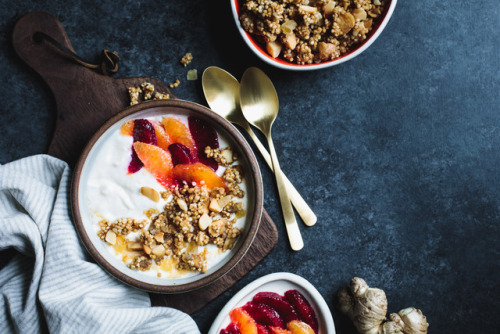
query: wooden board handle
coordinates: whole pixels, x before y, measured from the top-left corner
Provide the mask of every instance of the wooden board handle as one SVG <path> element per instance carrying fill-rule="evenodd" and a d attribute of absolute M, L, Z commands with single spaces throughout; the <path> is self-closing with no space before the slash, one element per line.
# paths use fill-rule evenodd
<path fill-rule="evenodd" d="M 95 133 L 102 124 L 111 117 L 128 106 L 128 86 L 138 86 L 144 82 L 149 82 L 155 85 L 157 91 L 166 93 L 175 98 L 169 87 L 157 79 L 140 77 L 115 79 L 83 66 L 76 63 L 54 45 L 45 40 L 37 41 L 34 37 L 36 32 L 41 32 L 49 36 L 71 51 L 75 52 L 61 23 L 53 16 L 47 13 L 39 12 L 33 12 L 24 16 L 16 23 L 13 33 L 13 45 L 18 55 L 22 59 L 41 76 L 48 85 L 54 96 L 57 108 L 57 114 L 55 131 L 48 150 L 49 154 L 67 161 L 70 165 L 74 164 L 91 135 Z"/>

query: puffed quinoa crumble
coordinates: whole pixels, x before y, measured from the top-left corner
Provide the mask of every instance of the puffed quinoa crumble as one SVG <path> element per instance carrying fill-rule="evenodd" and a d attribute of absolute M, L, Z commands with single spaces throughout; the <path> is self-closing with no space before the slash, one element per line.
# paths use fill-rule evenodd
<path fill-rule="evenodd" d="M 233 163 L 237 161 L 237 155 L 229 148 L 212 149 L 206 146 L 205 153 L 210 157 L 214 157 L 220 164 L 226 168 L 222 177 L 226 184 L 226 188 L 218 187 L 208 189 L 203 181 L 198 184 L 185 184 L 159 193 L 160 198 L 167 200 L 162 211 L 151 209 L 145 211 L 148 219 L 140 220 L 129 218 L 120 218 L 113 222 L 103 219 L 98 223 L 100 228 L 97 233 L 99 238 L 123 253 L 123 260 L 130 269 L 145 271 L 150 270 L 154 265 L 161 266 L 166 261 L 173 261 L 177 270 L 185 270 L 203 273 L 207 271 L 207 249 L 201 247 L 211 244 L 217 246 L 222 252 L 233 248 L 237 239 L 241 232 L 239 228 L 235 226 L 237 219 L 243 217 L 246 213 L 243 207 L 243 203 L 238 200 L 244 197 L 245 193 L 239 186 L 243 181 L 244 176 L 240 165 Z M 135 240 L 131 240 L 128 235 L 135 232 L 138 236 Z M 227 161 L 231 156 L 231 163 Z"/>
<path fill-rule="evenodd" d="M 348 52 L 366 39 L 374 23 L 380 18 L 387 0 L 240 0 L 240 6 L 241 10 L 239 19 L 244 30 L 256 36 L 258 41 L 263 44 L 270 55 L 274 57 L 281 57 L 290 62 L 300 64 L 307 64 L 318 63 L 335 59 Z"/>
<path fill-rule="evenodd" d="M 186 67 L 193 59 L 193 57 L 191 53 L 186 53 L 181 59 L 180 61 L 183 66 Z"/>
<path fill-rule="evenodd" d="M 175 82 L 170 84 L 169 87 L 172 88 L 176 88 L 180 85 L 180 81 L 177 79 L 176 78 Z"/>
<path fill-rule="evenodd" d="M 162 93 L 155 90 L 155 86 L 148 82 L 144 82 L 138 87 L 128 87 L 129 98 L 130 100 L 130 105 L 135 105 L 141 102 L 141 97 L 143 101 L 152 100 L 159 100 L 170 99 L 170 95 L 167 93 Z"/>

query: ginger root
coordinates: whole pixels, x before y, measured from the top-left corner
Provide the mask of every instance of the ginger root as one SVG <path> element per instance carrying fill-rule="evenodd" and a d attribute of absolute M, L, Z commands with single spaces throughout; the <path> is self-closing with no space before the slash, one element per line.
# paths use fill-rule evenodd
<path fill-rule="evenodd" d="M 363 279 L 355 277 L 351 281 L 350 286 L 341 290 L 338 295 L 338 306 L 341 312 L 347 315 L 353 322 L 357 330 L 361 334 L 426 334 L 429 325 L 425 317 L 421 311 L 412 307 L 406 308 L 396 313 L 390 314 L 388 319 L 386 318 L 387 310 L 387 299 L 384 291 L 376 288 L 370 288 Z"/>

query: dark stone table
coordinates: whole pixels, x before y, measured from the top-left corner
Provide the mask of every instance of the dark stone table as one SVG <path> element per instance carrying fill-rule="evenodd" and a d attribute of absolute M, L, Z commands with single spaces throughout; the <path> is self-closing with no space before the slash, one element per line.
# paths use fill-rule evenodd
<path fill-rule="evenodd" d="M 278 226 L 280 238 L 277 246 L 267 258 L 232 288 L 193 316 L 202 331 L 206 332 L 221 307 L 246 284 L 268 273 L 286 271 L 301 275 L 315 285 L 331 307 L 338 333 L 354 333 L 353 326 L 335 309 L 335 294 L 355 276 L 364 277 L 370 285 L 385 289 L 391 313 L 408 306 L 420 307 L 429 320 L 431 333 L 498 333 L 497 322 L 500 306 L 495 296 L 500 295 L 500 28 L 498 0 L 474 2 L 399 1 L 392 19 L 378 40 L 364 53 L 347 63 L 320 71 L 301 73 L 288 72 L 267 66 L 249 51 L 235 30 L 228 1 L 48 1 L 2 1 L 0 5 L 0 97 L 0 163 L 4 164 L 17 159 L 46 151 L 55 123 L 55 103 L 43 81 L 17 58 L 10 41 L 13 24 L 25 13 L 36 10 L 48 11 L 62 22 L 75 49 L 85 59 L 94 60 L 104 47 L 118 51 L 121 58 L 119 77 L 151 76 L 169 83 L 178 78 L 182 83 L 174 91 L 180 98 L 205 104 L 200 81 L 186 81 L 186 70 L 196 68 L 200 74 L 209 65 L 221 66 L 239 78 L 247 67 L 258 66 L 273 80 L 280 99 L 280 114 L 274 126 L 274 139 L 282 168 L 318 214 L 318 224 L 311 228 L 301 227 L 306 247 L 300 252 L 291 252 L 286 239 L 274 179 L 260 157 L 265 187 L 265 207 Z M 195 59 L 186 69 L 178 61 L 187 52 L 191 52 Z"/>

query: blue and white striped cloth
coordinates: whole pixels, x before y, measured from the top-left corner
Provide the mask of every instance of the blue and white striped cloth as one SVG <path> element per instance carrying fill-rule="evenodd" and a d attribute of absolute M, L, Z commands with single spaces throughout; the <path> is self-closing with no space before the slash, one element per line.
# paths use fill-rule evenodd
<path fill-rule="evenodd" d="M 0 166 L 0 250 L 15 248 L 16 254 L 0 272 L 0 333 L 39 333 L 43 332 L 62 333 L 200 333 L 195 323 L 186 313 L 166 307 L 152 307 L 147 293 L 125 285 L 113 278 L 96 264 L 89 261 L 89 256 L 82 246 L 71 221 L 69 207 L 70 170 L 67 164 L 62 161 L 46 155 L 37 155 Z"/>

